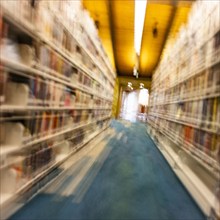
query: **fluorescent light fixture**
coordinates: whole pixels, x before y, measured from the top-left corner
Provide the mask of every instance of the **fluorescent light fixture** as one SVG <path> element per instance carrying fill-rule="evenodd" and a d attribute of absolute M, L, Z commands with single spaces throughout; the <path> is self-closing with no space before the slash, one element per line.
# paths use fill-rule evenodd
<path fill-rule="evenodd" d="M 144 23 L 146 10 L 147 0 L 135 0 L 135 19 L 134 36 L 135 46 L 135 50 L 138 55 L 140 55 L 140 51 L 141 47 L 142 38 Z"/>

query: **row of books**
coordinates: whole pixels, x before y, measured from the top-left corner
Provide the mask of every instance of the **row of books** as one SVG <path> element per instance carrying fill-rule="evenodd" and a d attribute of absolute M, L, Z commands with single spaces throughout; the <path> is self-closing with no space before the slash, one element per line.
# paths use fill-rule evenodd
<path fill-rule="evenodd" d="M 62 30 L 63 26 L 67 27 L 68 31 L 75 36 L 77 40 L 93 55 L 98 62 L 102 68 L 108 75 L 112 77 L 112 74 L 109 72 L 113 71 L 108 58 L 103 48 L 102 44 L 98 36 L 98 30 L 92 18 L 91 20 L 90 14 L 82 7 L 81 2 L 74 2 L 70 0 L 66 1 L 58 1 L 54 4 L 49 3 L 51 2 L 40 4 L 39 7 L 41 12 L 44 7 L 49 8 L 53 13 L 50 15 L 52 16 L 51 20 L 55 20 L 60 21 L 61 25 L 58 30 Z M 48 17 L 45 20 L 46 28 L 48 25 Z M 51 28 L 55 24 L 50 23 Z M 60 35 L 64 35 L 65 39 L 65 31 Z M 38 16 L 41 18 L 43 16 Z M 41 21 L 42 24 L 42 18 Z"/>
<path fill-rule="evenodd" d="M 208 124 L 212 124 L 213 122 L 213 126 L 217 126 L 220 130 L 220 97 L 216 97 L 218 98 L 201 99 L 201 100 L 186 102 L 178 103 L 163 105 L 158 105 L 150 107 L 150 112 L 152 112 L 152 114 L 158 114 L 170 117 L 174 119 L 181 119 L 185 121 L 187 121 L 193 124 L 199 124 L 203 122 L 205 122 Z"/>
<path fill-rule="evenodd" d="M 150 99 L 151 102 L 155 104 L 160 103 L 165 103 L 165 102 L 182 100 L 191 98 L 205 96 L 210 95 L 214 95 L 220 93 L 220 62 L 219 64 L 215 66 L 212 68 L 206 70 L 201 73 L 190 78 L 189 79 L 182 82 L 173 87 L 165 89 L 165 90 L 160 89 L 160 90 L 152 92 Z"/>
<path fill-rule="evenodd" d="M 29 25 L 48 39 L 54 42 L 58 47 L 68 51 L 73 54 L 80 52 L 81 54 L 80 56 L 87 65 L 92 67 L 92 63 L 87 54 L 80 49 L 80 45 L 76 42 L 75 38 L 81 42 L 81 45 L 84 45 L 95 57 L 101 65 L 105 67 L 105 71 L 110 72 L 106 65 L 106 62 L 103 62 L 103 58 L 99 58 L 105 54 L 103 51 L 100 55 L 97 51 L 101 51 L 104 49 L 101 47 L 97 48 L 91 39 L 98 41 L 98 33 L 94 23 L 87 12 L 84 10 L 82 10 L 81 3 L 76 3 L 64 1 L 58 1 L 52 4 L 48 1 L 35 1 L 23 0 L 21 1 L 16 1 L 12 3 L 8 4 L 1 2 L 3 9 L 9 12 L 18 19 Z M 61 8 L 65 7 L 66 14 L 62 12 Z M 94 30 L 88 34 L 87 30 L 92 28 Z M 19 12 L 14 9 L 19 8 Z M 96 45 L 100 45 L 99 41 Z M 108 59 L 106 55 L 104 59 Z M 97 67 L 95 71 L 99 71 Z"/>
<path fill-rule="evenodd" d="M 5 120 L 0 123 L 1 131 L 0 142 L 2 146 L 7 145 L 17 145 L 26 144 L 34 140 L 63 130 L 64 129 L 72 128 L 76 125 L 80 123 L 81 124 L 89 122 L 92 120 L 96 120 L 104 117 L 110 116 L 111 110 L 69 110 L 67 111 L 64 110 L 60 111 L 45 111 L 29 112 L 28 114 L 16 115 L 11 116 L 7 114 L 6 117 L 1 118 Z"/>
<path fill-rule="evenodd" d="M 218 32 L 214 34 L 211 38 L 207 38 L 207 41 L 205 42 L 201 45 L 197 46 L 196 44 L 196 40 L 194 38 L 191 42 L 189 38 L 189 40 L 186 45 L 183 46 L 182 50 L 179 50 L 180 53 L 178 54 L 179 60 L 174 60 L 174 62 L 177 66 L 181 67 L 178 72 L 178 73 L 180 77 L 184 77 L 190 72 L 197 72 L 205 68 L 210 66 L 214 63 L 219 61 L 219 57 L 218 55 L 220 50 L 219 39 L 220 29 Z M 187 48 L 187 50 L 185 49 L 183 48 Z"/>
<path fill-rule="evenodd" d="M 14 62 L 21 63 L 31 66 L 35 65 L 37 69 L 45 71 L 45 66 L 49 72 L 55 74 L 55 76 L 59 77 L 59 75 L 64 77 L 64 81 L 65 80 L 76 85 L 82 85 L 98 93 L 102 91 L 107 91 L 103 93 L 109 96 L 111 88 L 109 83 L 106 78 L 102 79 L 103 84 L 106 85 L 106 89 L 98 82 L 94 80 L 86 74 L 76 68 L 56 53 L 48 48 L 46 45 L 42 44 L 34 49 L 31 45 L 25 44 L 19 44 L 5 37 L 0 45 L 1 53 L 1 57 L 2 57 L 8 60 L 13 60 Z M 98 77 L 99 79 L 102 77 Z"/>
<path fill-rule="evenodd" d="M 187 148 L 196 148 L 205 154 L 220 162 L 220 135 L 215 134 L 211 133 L 195 128 L 181 124 L 176 123 L 165 119 L 158 119 L 152 116 L 148 118 L 150 123 L 151 123 L 162 131 L 166 134 L 173 138 L 173 141 Z"/>
<path fill-rule="evenodd" d="M 32 179 L 44 169 L 47 167 L 51 166 L 54 162 L 59 160 L 60 156 L 66 156 L 75 149 L 87 138 L 89 133 L 93 133 L 99 129 L 95 123 L 84 128 L 77 129 L 73 132 L 67 133 L 65 141 L 54 139 L 34 145 L 30 149 L 20 152 L 8 156 L 7 160 L 1 162 L 1 171 L 0 169 L 1 177 L 1 184 L 0 195 L 7 193 L 13 193 L 17 191 L 20 187 Z"/>
<path fill-rule="evenodd" d="M 84 92 L 77 89 L 74 89 L 51 80 L 46 80 L 40 77 L 34 77 L 26 74 L 18 75 L 10 72 L 8 73 L 0 70 L 0 83 L 2 86 L 0 92 L 0 96 L 1 104 L 16 105 L 20 105 L 25 106 L 29 105 L 34 106 L 36 105 L 41 106 L 77 106 L 86 106 L 91 107 L 104 106 L 110 106 L 110 101 L 89 94 Z"/>
<path fill-rule="evenodd" d="M 152 92 L 150 96 L 150 107 L 148 117 L 149 128 L 159 146 L 165 147 L 167 152 L 172 158 L 179 167 L 186 175 L 192 183 L 195 178 L 190 173 L 194 173 L 196 178 L 201 180 L 201 183 L 209 189 L 210 183 L 214 185 L 219 181 L 220 148 L 220 50 L 220 5 L 218 0 L 209 1 L 203 0 L 198 0 L 193 3 L 192 9 L 189 14 L 187 24 L 181 27 L 179 31 L 172 43 L 168 44 L 163 52 L 163 56 L 153 75 L 152 86 Z M 218 195 L 214 192 L 209 195 L 195 185 L 199 192 L 198 196 L 189 186 L 189 191 L 191 191 L 193 196 L 197 199 L 199 194 L 207 199 L 207 203 L 205 208 L 201 201 L 197 200 L 204 210 L 208 207 L 217 215 L 218 211 L 218 204 L 212 204 L 212 197 L 217 199 Z M 180 178 L 185 184 L 185 178 Z M 188 157 L 184 157 L 185 153 L 187 153 Z"/>
<path fill-rule="evenodd" d="M 193 77 L 198 75 L 202 76 L 201 83 L 205 85 L 207 80 L 210 80 L 211 77 L 215 78 L 219 83 L 219 75 L 220 55 L 220 45 L 219 48 L 215 50 L 214 49 L 215 55 L 210 55 L 209 58 L 212 59 L 211 63 L 215 63 L 212 65 L 207 65 L 205 64 L 205 60 L 200 60 L 200 67 L 196 63 L 198 58 L 196 58 L 193 56 L 189 58 L 180 65 L 175 65 L 173 59 L 172 62 L 167 62 L 167 66 L 169 66 L 169 70 L 167 67 L 163 69 L 159 69 L 160 74 L 157 74 L 157 77 L 152 77 L 154 78 L 153 83 L 153 88 L 163 90 L 169 89 L 171 87 L 182 82 L 189 78 L 189 76 Z M 218 41 L 220 41 L 220 29 L 217 35 L 219 39 Z M 163 84 L 163 80 L 164 81 L 168 82 L 165 84 Z M 192 69 L 197 67 L 197 70 Z M 201 53 L 204 55 L 204 52 Z M 189 47 L 191 47 L 190 44 Z M 158 76 L 161 75 L 160 77 Z"/>
<path fill-rule="evenodd" d="M 182 30 L 182 34 L 185 34 L 185 37 L 190 36 L 194 37 L 196 45 L 201 45 L 205 42 L 206 42 L 207 38 L 212 36 L 219 30 L 220 24 L 219 25 L 220 13 L 219 8 L 220 8 L 218 0 L 214 0 L 211 5 L 209 1 L 198 1 L 193 4 L 192 9 L 189 16 L 187 25 L 186 25 L 185 29 Z M 184 41 L 184 37 L 182 40 Z"/>
<path fill-rule="evenodd" d="M 170 48 L 170 50 L 165 53 L 167 55 L 161 62 L 154 74 L 153 79 L 153 87 L 157 87 L 161 84 L 164 88 L 168 88 L 174 84 L 186 78 L 190 75 L 194 75 L 197 74 L 205 69 L 209 68 L 214 65 L 219 64 L 220 60 L 220 25 L 215 33 L 211 36 L 207 35 L 206 37 L 206 41 L 202 44 L 198 46 L 197 43 L 200 39 L 195 39 L 195 34 L 199 34 L 204 27 L 201 25 L 200 29 L 196 32 L 189 36 L 185 38 L 184 44 L 178 45 L 178 41 L 182 41 L 182 37 L 180 35 L 176 40 L 177 44 Z M 216 9 L 214 9 L 220 13 L 220 6 L 216 4 Z M 182 30 L 181 35 L 188 31 L 186 30 Z M 167 81 L 166 86 L 162 83 L 164 80 Z"/>
<path fill-rule="evenodd" d="M 20 0 L 18 1 L 0 1 L 0 51 L 1 55 L 0 76 L 0 102 L 3 106 L 0 117 L 0 148 L 1 152 L 0 163 L 1 186 L 0 193 L 1 200 L 0 204 L 1 208 L 8 201 L 13 202 L 18 190 L 22 189 L 22 193 L 28 189 L 35 191 L 35 185 L 40 186 L 39 180 L 51 170 L 59 166 L 58 162 L 65 160 L 69 154 L 82 146 L 103 128 L 109 125 L 111 110 L 111 100 L 113 93 L 114 74 L 108 63 L 107 57 L 101 45 L 96 28 L 88 13 L 83 10 L 80 1 L 67 0 L 63 1 Z M 17 108 L 19 111 L 10 111 Z M 9 110 L 5 110 L 8 106 Z"/>

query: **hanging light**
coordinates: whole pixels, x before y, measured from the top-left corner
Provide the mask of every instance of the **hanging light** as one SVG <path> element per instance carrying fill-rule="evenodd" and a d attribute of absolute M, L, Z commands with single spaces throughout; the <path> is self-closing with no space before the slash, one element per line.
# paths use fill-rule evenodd
<path fill-rule="evenodd" d="M 132 83 L 130 82 L 128 82 L 128 87 L 131 87 L 132 85 Z"/>
<path fill-rule="evenodd" d="M 133 90 L 132 83 L 130 82 L 129 81 L 127 86 L 128 90 Z"/>
<path fill-rule="evenodd" d="M 144 84 L 142 83 L 140 83 L 140 89 L 143 89 L 144 88 Z"/>

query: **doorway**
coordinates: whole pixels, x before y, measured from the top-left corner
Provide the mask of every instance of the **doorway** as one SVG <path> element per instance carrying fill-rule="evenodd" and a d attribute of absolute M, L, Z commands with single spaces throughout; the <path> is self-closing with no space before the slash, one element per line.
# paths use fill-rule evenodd
<path fill-rule="evenodd" d="M 140 89 L 129 91 L 123 91 L 122 93 L 122 97 L 120 111 L 120 118 L 133 122 L 134 122 L 138 120 L 145 121 L 147 112 L 148 101 L 149 97 L 148 90 L 143 88 L 144 89 Z"/>

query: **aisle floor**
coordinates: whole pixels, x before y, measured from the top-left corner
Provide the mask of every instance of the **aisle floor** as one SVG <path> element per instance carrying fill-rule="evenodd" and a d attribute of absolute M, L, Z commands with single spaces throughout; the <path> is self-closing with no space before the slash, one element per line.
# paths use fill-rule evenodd
<path fill-rule="evenodd" d="M 99 143 L 83 153 L 63 176 L 62 175 L 21 209 L 11 217 L 11 219 L 34 220 L 40 219 L 44 220 L 55 219 L 68 219 L 87 220 L 91 219 L 96 220 L 121 219 L 172 220 L 176 219 L 183 220 L 196 220 L 205 219 L 205 217 L 185 189 L 173 172 L 147 133 L 145 125 L 138 123 L 131 123 L 123 121 L 113 121 L 111 127 Z"/>

